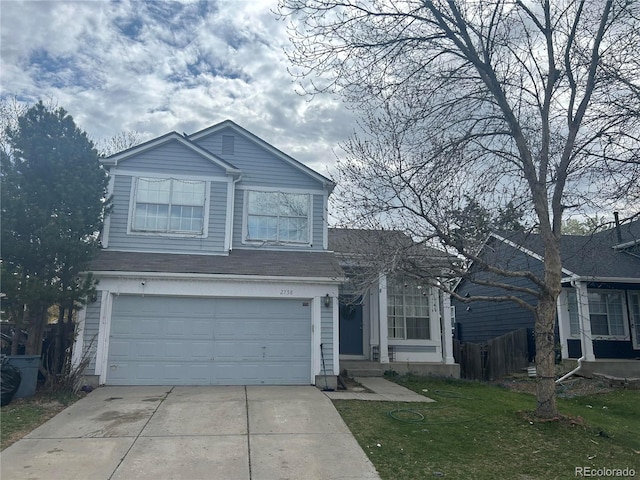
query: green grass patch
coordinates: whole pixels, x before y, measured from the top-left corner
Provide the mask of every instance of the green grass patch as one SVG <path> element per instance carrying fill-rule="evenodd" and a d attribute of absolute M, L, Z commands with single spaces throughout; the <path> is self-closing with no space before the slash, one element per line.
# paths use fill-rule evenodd
<path fill-rule="evenodd" d="M 73 403 L 81 397 L 70 392 L 63 391 L 52 393 L 38 393 L 34 397 L 22 399 L 15 399 L 8 405 L 0 408 L 0 450 L 3 450 L 61 411 L 69 405 Z"/>
<path fill-rule="evenodd" d="M 408 376 L 395 378 L 396 382 L 433 399 L 435 403 L 370 402 L 347 400 L 334 402 L 338 410 L 383 479 L 415 480 L 443 476 L 455 479 L 563 479 L 576 478 L 575 467 L 608 468 L 633 468 L 640 477 L 640 391 L 622 390 L 594 396 L 559 400 L 559 409 L 565 417 L 562 421 L 541 422 L 530 419 L 526 413 L 535 409 L 535 399 L 531 394 L 514 392 L 502 387 L 476 382 Z"/>

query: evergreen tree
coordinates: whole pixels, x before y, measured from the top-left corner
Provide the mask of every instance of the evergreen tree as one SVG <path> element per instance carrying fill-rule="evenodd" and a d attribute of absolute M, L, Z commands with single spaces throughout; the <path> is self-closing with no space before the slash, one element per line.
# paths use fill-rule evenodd
<path fill-rule="evenodd" d="M 93 144 L 63 108 L 52 109 L 39 102 L 18 118 L 17 126 L 6 129 L 9 151 L 0 152 L 2 163 L 1 191 L 2 285 L 15 320 L 20 321 L 20 313 L 29 333 L 26 354 L 41 354 L 43 333 L 47 320 L 47 307 L 58 304 L 69 310 L 82 303 L 95 289 L 95 282 L 89 277 L 80 278 L 79 274 L 87 269 L 89 262 L 99 246 L 98 234 L 107 211 L 106 189 L 108 180 L 98 161 L 98 154 Z"/>

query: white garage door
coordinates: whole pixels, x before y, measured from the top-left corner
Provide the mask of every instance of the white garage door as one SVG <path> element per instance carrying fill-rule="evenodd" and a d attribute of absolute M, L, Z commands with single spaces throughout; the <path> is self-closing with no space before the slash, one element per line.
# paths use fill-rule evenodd
<path fill-rule="evenodd" d="M 114 297 L 107 368 L 107 383 L 113 385 L 210 385 L 309 384 L 311 359 L 311 309 L 309 300 L 253 299 L 215 299 L 121 295 Z"/>

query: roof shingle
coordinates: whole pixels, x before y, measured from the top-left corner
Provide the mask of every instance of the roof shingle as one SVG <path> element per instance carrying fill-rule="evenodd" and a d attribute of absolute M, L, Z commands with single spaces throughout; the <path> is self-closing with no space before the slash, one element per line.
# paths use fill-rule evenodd
<path fill-rule="evenodd" d="M 215 274 L 320 278 L 342 278 L 344 274 L 332 252 L 304 252 L 257 250 L 234 250 L 228 255 L 202 255 L 128 252 L 101 250 L 89 266 L 91 271 L 108 271 L 201 274 Z"/>

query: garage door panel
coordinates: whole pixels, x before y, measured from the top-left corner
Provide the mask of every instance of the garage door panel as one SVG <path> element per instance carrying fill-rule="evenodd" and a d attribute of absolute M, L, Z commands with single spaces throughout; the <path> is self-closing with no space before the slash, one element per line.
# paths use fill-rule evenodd
<path fill-rule="evenodd" d="M 186 337 L 191 333 L 191 329 L 188 323 L 185 319 L 172 319 L 166 321 L 166 325 L 165 332 L 167 336 L 176 337 Z"/>
<path fill-rule="evenodd" d="M 197 361 L 207 360 L 211 360 L 213 356 L 212 342 L 198 341 L 196 342 L 190 342 L 188 345 L 188 354 L 187 358 Z"/>
<path fill-rule="evenodd" d="M 155 341 L 139 341 L 135 343 L 135 350 L 138 358 L 143 361 L 157 360 L 161 360 L 162 351 L 160 347 L 161 342 Z"/>
<path fill-rule="evenodd" d="M 149 385 L 248 384 L 308 384 L 310 377 L 311 312 L 308 301 L 271 299 L 219 299 L 122 296 L 114 298 L 107 375 L 107 383 L 126 385 L 145 384 Z"/>
<path fill-rule="evenodd" d="M 212 379 L 212 384 L 236 385 L 253 384 L 257 384 L 261 383 L 258 373 L 259 371 L 257 365 L 247 363 L 240 366 L 236 363 L 224 363 L 215 365 L 214 372 L 214 376 Z"/>
<path fill-rule="evenodd" d="M 241 327 L 239 332 L 242 336 L 238 339 L 257 339 L 264 338 L 265 334 L 263 326 L 260 321 L 254 320 L 248 320 L 250 321 L 241 322 L 239 327 Z"/>
<path fill-rule="evenodd" d="M 164 350 L 165 358 L 169 360 L 177 360 L 183 358 L 185 350 L 185 341 L 167 341 L 164 345 Z"/>
<path fill-rule="evenodd" d="M 257 360 L 263 358 L 262 348 L 262 344 L 258 342 L 240 342 L 233 340 L 229 340 L 227 341 L 219 341 L 215 343 L 214 357 L 216 361 L 223 362 L 240 362 L 250 360 Z"/>
<path fill-rule="evenodd" d="M 129 378 L 134 367 L 131 363 L 127 362 L 119 361 L 117 365 L 112 364 L 108 365 L 108 378 L 115 382 L 117 384 L 122 381 L 127 381 Z"/>
<path fill-rule="evenodd" d="M 125 316 L 120 316 L 118 317 L 112 316 L 111 327 L 111 334 L 113 337 L 122 336 L 127 336 L 133 334 L 136 327 L 135 323 L 131 317 Z"/>
<path fill-rule="evenodd" d="M 209 339 L 213 339 L 213 330 L 211 324 L 211 320 L 207 318 L 208 319 L 195 319 L 190 322 L 186 321 L 183 323 L 183 327 L 184 331 L 190 331 L 192 336 L 195 338 Z"/>
<path fill-rule="evenodd" d="M 216 339 L 229 339 L 238 338 L 238 324 L 237 320 L 225 318 L 217 318 L 214 329 L 214 335 Z"/>
<path fill-rule="evenodd" d="M 177 383 L 181 381 L 185 376 L 185 370 L 184 365 L 176 363 L 166 363 L 163 368 L 163 377 L 168 380 L 174 382 L 172 383 Z"/>
<path fill-rule="evenodd" d="M 127 359 L 131 357 L 130 347 L 130 343 L 126 340 L 124 341 L 117 339 L 112 338 L 110 342 L 110 348 L 109 357 L 116 360 L 122 360 Z"/>
<path fill-rule="evenodd" d="M 288 359 L 295 359 L 299 361 L 305 361 L 308 357 L 308 346 L 305 341 L 296 343 L 292 342 L 283 342 L 279 343 L 273 342 L 267 351 L 266 359 L 273 361 L 284 361 Z"/>
<path fill-rule="evenodd" d="M 154 381 L 157 377 L 157 372 L 158 364 L 154 363 L 140 363 L 136 365 L 135 371 L 136 373 L 136 378 L 141 381 Z"/>

